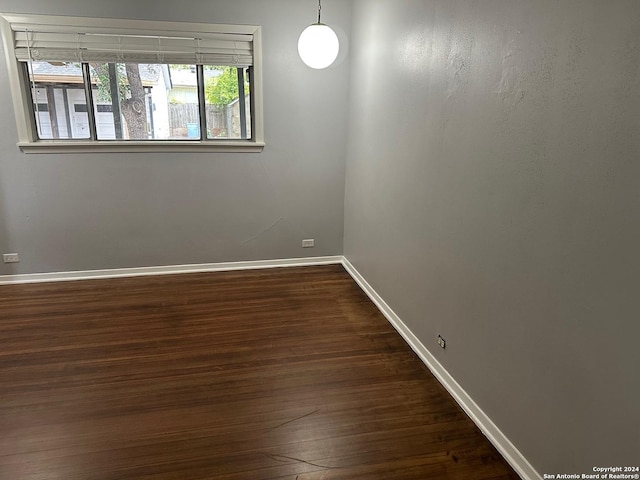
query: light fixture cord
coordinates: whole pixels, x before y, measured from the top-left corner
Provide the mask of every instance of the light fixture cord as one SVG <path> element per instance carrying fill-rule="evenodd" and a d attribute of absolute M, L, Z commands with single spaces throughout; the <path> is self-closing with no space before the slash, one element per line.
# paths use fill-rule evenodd
<path fill-rule="evenodd" d="M 320 24 L 321 22 L 321 0 L 318 0 L 318 22 L 316 23 Z"/>

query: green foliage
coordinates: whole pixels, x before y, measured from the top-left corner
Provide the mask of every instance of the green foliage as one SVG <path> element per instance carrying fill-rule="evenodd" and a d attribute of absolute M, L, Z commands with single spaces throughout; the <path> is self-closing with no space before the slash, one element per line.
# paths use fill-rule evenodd
<path fill-rule="evenodd" d="M 97 101 L 102 102 L 107 102 L 112 103 L 111 96 L 111 89 L 109 72 L 107 63 L 92 63 L 90 64 L 92 71 L 92 80 L 96 82 L 97 92 Z M 120 99 L 124 99 L 128 97 L 130 91 L 124 64 L 116 64 L 118 94 Z"/>
<path fill-rule="evenodd" d="M 205 84 L 205 96 L 208 103 L 221 106 L 224 106 L 229 104 L 239 97 L 238 90 L 237 68 L 228 66 L 218 67 L 222 73 L 217 76 L 207 78 Z M 244 86 L 245 90 L 245 94 L 249 94 L 249 86 L 248 79 L 245 74 L 245 81 Z"/>

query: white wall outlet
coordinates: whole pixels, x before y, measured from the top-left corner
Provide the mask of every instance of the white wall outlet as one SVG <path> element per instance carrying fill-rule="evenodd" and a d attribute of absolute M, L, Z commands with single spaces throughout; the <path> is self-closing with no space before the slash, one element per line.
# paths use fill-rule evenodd
<path fill-rule="evenodd" d="M 7 254 L 3 254 L 3 259 L 4 263 L 17 263 L 20 261 L 18 253 L 9 253 Z"/>
<path fill-rule="evenodd" d="M 445 347 L 446 349 L 446 343 L 443 337 L 439 335 L 438 336 L 437 341 L 439 346 L 444 349 Z"/>
<path fill-rule="evenodd" d="M 313 248 L 315 245 L 315 240 L 313 239 L 306 239 L 302 240 L 302 247 L 305 248 Z"/>

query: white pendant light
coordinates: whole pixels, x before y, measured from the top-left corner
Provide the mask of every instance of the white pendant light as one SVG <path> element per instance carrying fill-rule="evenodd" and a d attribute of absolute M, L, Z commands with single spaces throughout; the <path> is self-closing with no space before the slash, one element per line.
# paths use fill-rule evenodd
<path fill-rule="evenodd" d="M 301 58 L 305 64 L 314 69 L 323 69 L 329 66 L 334 62 L 338 55 L 339 49 L 339 41 L 337 35 L 329 26 L 322 24 L 320 20 L 321 8 L 320 0 L 318 0 L 318 22 L 309 26 L 301 33 L 298 43 L 298 51 Z"/>

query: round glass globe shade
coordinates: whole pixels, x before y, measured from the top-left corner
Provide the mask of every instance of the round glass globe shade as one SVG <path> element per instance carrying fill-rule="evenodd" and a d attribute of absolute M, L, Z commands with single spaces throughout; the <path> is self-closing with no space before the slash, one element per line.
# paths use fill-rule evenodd
<path fill-rule="evenodd" d="M 301 58 L 305 64 L 314 69 L 322 69 L 331 65 L 337 57 L 339 50 L 339 41 L 337 36 L 331 28 L 323 24 L 312 24 L 301 33 L 298 43 L 298 51 Z"/>

